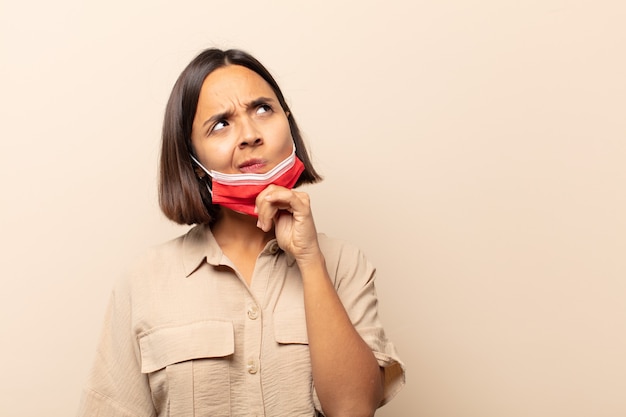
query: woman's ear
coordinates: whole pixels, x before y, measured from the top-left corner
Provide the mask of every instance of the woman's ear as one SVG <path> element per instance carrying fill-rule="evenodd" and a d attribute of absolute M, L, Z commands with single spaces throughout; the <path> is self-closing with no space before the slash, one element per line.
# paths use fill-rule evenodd
<path fill-rule="evenodd" d="M 203 179 L 206 175 L 206 172 L 201 168 L 197 166 L 194 166 L 194 171 L 196 175 L 199 179 Z"/>
<path fill-rule="evenodd" d="M 192 161 L 192 166 L 196 175 L 199 179 L 203 179 L 207 174 L 205 170 L 202 167 L 200 162 L 194 155 L 190 153 L 189 155 Z"/>

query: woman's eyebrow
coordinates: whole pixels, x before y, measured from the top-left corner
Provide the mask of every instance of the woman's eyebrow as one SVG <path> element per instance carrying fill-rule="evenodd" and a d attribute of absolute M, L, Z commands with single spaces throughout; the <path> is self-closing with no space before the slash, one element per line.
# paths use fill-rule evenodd
<path fill-rule="evenodd" d="M 264 97 L 260 97 L 258 98 L 253 100 L 248 103 L 246 107 L 251 108 L 257 107 L 260 105 L 265 104 L 269 102 L 274 102 L 277 100 L 270 98 Z"/>
<path fill-rule="evenodd" d="M 208 124 L 219 121 L 220 120 L 226 119 L 232 116 L 233 111 L 227 111 L 219 113 L 218 113 L 208 118 L 202 125 L 202 127 L 204 127 Z"/>
<path fill-rule="evenodd" d="M 208 124 L 219 121 L 220 120 L 227 119 L 233 115 L 233 111 L 226 111 L 224 112 L 218 113 L 208 118 L 202 125 L 203 128 Z M 259 106 L 263 104 L 276 102 L 276 99 L 265 97 L 259 97 L 253 100 L 252 100 L 246 104 L 246 108 L 254 108 Z"/>

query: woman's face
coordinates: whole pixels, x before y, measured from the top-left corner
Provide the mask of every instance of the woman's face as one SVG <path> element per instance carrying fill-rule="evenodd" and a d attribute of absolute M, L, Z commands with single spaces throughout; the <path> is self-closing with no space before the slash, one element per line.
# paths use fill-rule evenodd
<path fill-rule="evenodd" d="M 217 69 L 208 75 L 202 86 L 192 128 L 192 145 L 199 160 L 208 169 L 228 174 L 245 173 L 265 173 L 289 156 L 293 148 L 293 142 L 287 117 L 270 85 L 258 74 L 242 66 L 230 65 Z"/>

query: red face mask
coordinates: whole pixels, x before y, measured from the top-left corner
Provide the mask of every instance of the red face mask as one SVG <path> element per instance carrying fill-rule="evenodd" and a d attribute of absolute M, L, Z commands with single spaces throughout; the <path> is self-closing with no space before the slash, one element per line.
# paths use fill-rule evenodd
<path fill-rule="evenodd" d="M 301 160 L 296 156 L 294 147 L 292 154 L 267 173 L 263 174 L 226 174 L 211 170 L 207 170 L 195 157 L 191 157 L 212 179 L 212 188 L 207 184 L 213 203 L 256 217 L 255 208 L 256 198 L 270 183 L 291 189 L 296 183 L 305 168 Z"/>

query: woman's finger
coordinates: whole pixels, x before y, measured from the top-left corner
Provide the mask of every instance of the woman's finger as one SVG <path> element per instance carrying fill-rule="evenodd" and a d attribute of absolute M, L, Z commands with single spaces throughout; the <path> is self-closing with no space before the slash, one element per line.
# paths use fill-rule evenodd
<path fill-rule="evenodd" d="M 279 210 L 288 211 L 294 216 L 294 218 L 301 221 L 310 215 L 310 208 L 308 194 L 277 186 L 272 185 L 265 189 L 257 198 L 256 203 L 257 213 L 259 220 L 257 225 L 265 231 L 271 229 L 272 224 Z"/>

